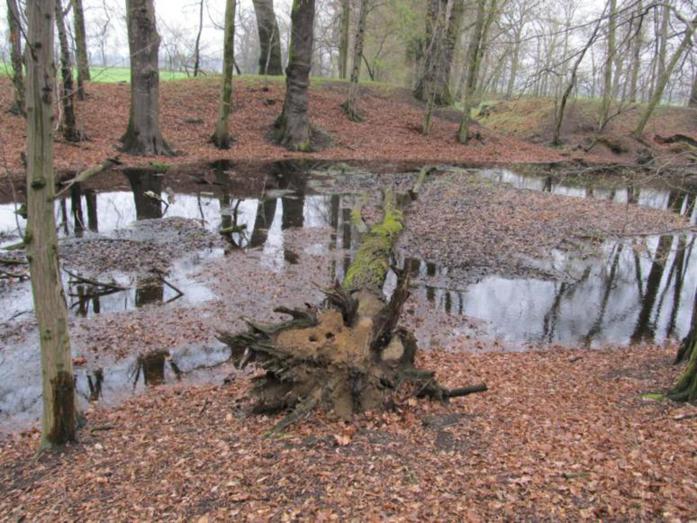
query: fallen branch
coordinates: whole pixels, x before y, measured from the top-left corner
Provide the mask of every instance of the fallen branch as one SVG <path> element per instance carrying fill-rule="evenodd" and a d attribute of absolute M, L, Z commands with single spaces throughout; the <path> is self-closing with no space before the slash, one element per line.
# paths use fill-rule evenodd
<path fill-rule="evenodd" d="M 110 158 L 106 160 L 99 165 L 94 166 L 83 171 L 67 182 L 65 186 L 55 194 L 54 199 L 58 198 L 67 192 L 75 184 L 84 182 L 96 175 L 111 169 L 117 165 L 120 165 L 121 163 L 118 157 Z"/>

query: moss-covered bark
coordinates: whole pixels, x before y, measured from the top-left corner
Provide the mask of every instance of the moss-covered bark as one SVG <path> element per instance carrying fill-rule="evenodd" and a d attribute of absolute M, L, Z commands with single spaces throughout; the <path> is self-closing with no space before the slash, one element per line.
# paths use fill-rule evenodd
<path fill-rule="evenodd" d="M 675 386 L 669 393 L 669 397 L 675 401 L 693 401 L 697 400 L 697 350 L 695 346 L 697 339 L 693 339 L 692 344 L 689 350 L 689 359 L 686 367 Z"/>
<path fill-rule="evenodd" d="M 55 6 L 54 0 L 29 0 L 28 5 L 28 44 L 32 50 L 27 57 L 27 208 L 28 220 L 25 241 L 30 269 L 35 314 L 38 325 L 41 356 L 43 410 L 41 444 L 42 448 L 52 447 L 76 439 L 76 415 L 73 372 L 67 317 L 67 308 L 59 271 L 58 250 L 54 212 L 55 184 L 53 166 L 53 141 L 52 124 L 55 71 L 53 52 Z"/>
<path fill-rule="evenodd" d="M 277 424 L 273 431 L 282 430 L 315 408 L 324 409 L 343 419 L 361 411 L 386 409 L 394 405 L 398 397 L 425 397 L 446 401 L 450 398 L 487 390 L 484 385 L 452 390 L 444 388 L 436 381 L 434 373 L 414 367 L 417 345 L 412 333 L 397 327 L 402 307 L 410 294 L 407 272 L 398 271 L 398 284 L 388 302 L 384 301 L 382 289 L 395 243 L 404 225 L 402 211 L 396 207 L 394 196 L 387 195 L 383 220 L 370 229 L 349 268 L 343 283 L 325 291 L 326 303 L 322 308 L 290 309 L 281 307 L 275 311 L 290 316 L 290 320 L 277 324 L 264 324 L 248 320 L 249 331 L 239 334 L 221 333 L 220 339 L 230 347 L 232 360 L 242 367 L 253 361 L 267 372 L 256 379 L 252 393 L 256 401 L 254 412 L 271 413 L 286 410 L 291 412 Z"/>

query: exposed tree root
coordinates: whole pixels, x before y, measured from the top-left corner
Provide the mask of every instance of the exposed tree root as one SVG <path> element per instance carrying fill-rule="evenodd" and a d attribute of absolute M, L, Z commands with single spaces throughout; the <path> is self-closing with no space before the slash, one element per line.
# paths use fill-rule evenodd
<path fill-rule="evenodd" d="M 343 419 L 348 419 L 356 412 L 388 409 L 406 397 L 430 398 L 445 402 L 452 398 L 486 390 L 485 384 L 449 390 L 439 384 L 433 372 L 415 368 L 415 357 L 418 349 L 416 339 L 411 332 L 397 326 L 402 308 L 409 295 L 409 280 L 406 271 L 397 271 L 398 283 L 388 302 L 383 299 L 382 289 L 394 244 L 403 227 L 403 214 L 396 206 L 394 197 L 387 194 L 383 220 L 371 228 L 360 247 L 343 283 L 325 291 L 326 303 L 320 308 L 309 306 L 303 309 L 278 308 L 274 311 L 288 315 L 291 319 L 277 324 L 263 324 L 247 319 L 248 331 L 240 334 L 220 333 L 219 339 L 230 347 L 232 360 L 241 367 L 253 362 L 266 371 L 264 375 L 255 378 L 252 393 L 256 400 L 255 413 L 290 412 L 271 432 L 281 431 L 316 408 L 328 411 Z"/>

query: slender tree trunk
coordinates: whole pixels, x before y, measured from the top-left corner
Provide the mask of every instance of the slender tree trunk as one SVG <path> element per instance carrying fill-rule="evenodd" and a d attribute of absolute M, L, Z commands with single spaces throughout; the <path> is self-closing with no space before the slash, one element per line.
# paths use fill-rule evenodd
<path fill-rule="evenodd" d="M 278 25 L 274 10 L 273 0 L 253 0 L 253 4 L 256 16 L 260 47 L 259 70 L 259 74 L 264 75 L 283 75 L 280 39 L 280 34 Z"/>
<path fill-rule="evenodd" d="M 193 76 L 197 77 L 200 71 L 200 45 L 203 27 L 204 0 L 200 0 L 199 5 L 199 23 L 198 30 L 195 42 L 194 51 L 194 65 Z"/>
<path fill-rule="evenodd" d="M 637 126 L 633 133 L 636 138 L 640 137 L 643 133 L 646 125 L 656 107 L 660 102 L 667 83 L 682 55 L 689 49 L 692 44 L 692 37 L 697 27 L 697 16 L 691 22 L 685 33 L 684 37 L 678 47 L 674 52 L 662 75 L 657 78 L 656 86 L 649 102 L 643 113 Z"/>
<path fill-rule="evenodd" d="M 76 404 L 74 390 L 74 382 L 67 317 L 67 309 L 59 271 L 58 248 L 53 204 L 55 187 L 53 167 L 52 115 L 53 111 L 53 84 L 55 80 L 55 67 L 53 61 L 53 50 L 55 5 L 53 0 L 28 0 L 28 8 L 27 105 L 27 199 L 28 215 L 27 234 L 25 240 L 30 268 L 35 313 L 40 333 L 43 406 L 41 448 L 50 448 L 76 439 Z"/>
<path fill-rule="evenodd" d="M 359 0 L 359 18 L 355 36 L 352 63 L 353 63 L 347 100 L 342 105 L 342 109 L 350 120 L 356 122 L 362 121 L 363 119 L 356 105 L 358 96 L 360 71 L 361 67 L 361 60 L 363 53 L 364 38 L 368 9 L 368 4 L 369 0 Z"/>
<path fill-rule="evenodd" d="M 278 144 L 286 146 L 290 150 L 308 152 L 312 150 L 312 130 L 309 119 L 308 110 L 308 91 L 309 87 L 313 45 L 313 27 L 315 11 L 315 0 L 293 0 L 291 16 L 292 24 L 288 66 L 286 70 L 286 93 L 282 112 L 276 122 Z"/>
<path fill-rule="evenodd" d="M 694 76 L 691 91 L 690 97 L 688 101 L 688 107 L 693 108 L 697 108 L 697 71 L 696 69 Z"/>
<path fill-rule="evenodd" d="M 55 0 L 55 19 L 59 37 L 62 87 L 61 100 L 63 112 L 63 117 L 60 123 L 62 134 L 65 140 L 71 142 L 77 142 L 81 141 L 81 134 L 78 130 L 74 104 L 75 100 L 75 96 L 70 51 L 61 0 Z"/>
<path fill-rule="evenodd" d="M 429 135 L 432 123 L 432 116 L 435 106 L 440 104 L 444 101 L 441 97 L 443 93 L 442 84 L 442 76 L 443 70 L 442 63 L 443 47 L 445 43 L 445 38 L 444 34 L 447 29 L 447 16 L 452 4 L 449 0 L 443 1 L 437 0 L 432 4 L 435 12 L 428 16 L 431 22 L 430 33 L 430 38 L 425 58 L 425 68 L 420 82 L 421 95 L 426 102 L 426 108 L 423 119 L 422 128 L 422 135 Z M 417 86 L 417 95 L 420 93 Z"/>
<path fill-rule="evenodd" d="M 604 68 L 604 72 L 603 95 L 600 112 L 598 126 L 599 131 L 603 130 L 608 120 L 613 91 L 613 67 L 616 51 L 616 35 L 617 13 L 617 0 L 609 0 L 609 12 L 607 42 L 607 53 Z"/>
<path fill-rule="evenodd" d="M 232 81 L 234 58 L 234 28 L 236 5 L 236 0 L 226 0 L 225 20 L 224 43 L 223 75 L 218 119 L 212 141 L 219 149 L 226 149 L 230 147 L 232 140 L 229 133 L 229 117 L 232 106 L 232 96 L 233 88 Z"/>
<path fill-rule="evenodd" d="M 513 96 L 519 63 L 520 46 L 521 46 L 520 40 L 522 35 L 516 31 L 516 40 L 514 44 L 513 52 L 511 56 L 511 67 L 506 90 L 506 98 L 509 99 Z"/>
<path fill-rule="evenodd" d="M 73 12 L 74 32 L 76 49 L 75 50 L 77 66 L 78 99 L 83 100 L 85 94 L 84 87 L 84 83 L 91 80 L 88 55 L 84 13 L 83 3 L 82 0 L 70 0 Z"/>
<path fill-rule="evenodd" d="M 657 74 L 657 80 L 665 73 L 667 53 L 668 44 L 667 46 L 668 37 L 670 14 L 670 0 L 665 0 L 662 4 L 661 10 L 660 31 L 658 35 Z"/>
<path fill-rule="evenodd" d="M 7 0 L 7 13 L 8 19 L 11 61 L 13 70 L 12 79 L 14 90 L 14 101 L 9 110 L 14 114 L 25 115 L 25 92 L 22 50 L 21 20 L 20 11 L 16 0 Z"/>
<path fill-rule="evenodd" d="M 124 152 L 136 155 L 173 155 L 172 151 L 162 136 L 160 126 L 159 89 L 159 70 L 158 57 L 160 37 L 157 31 L 153 0 L 126 0 L 131 78 L 131 102 L 128 128 L 122 139 Z"/>
<path fill-rule="evenodd" d="M 346 79 L 348 74 L 348 60 L 349 50 L 350 28 L 350 0 L 341 0 L 340 34 L 339 51 L 339 75 L 340 79 Z"/>
<path fill-rule="evenodd" d="M 562 95 L 556 114 L 554 132 L 552 142 L 553 145 L 561 145 L 561 130 L 565 113 L 566 106 L 569 98 L 576 84 L 578 69 L 585 56 L 589 49 L 591 49 L 600 28 L 601 23 L 600 19 L 595 26 L 591 36 L 582 50 L 579 54 L 571 70 L 571 75 L 568 83 Z"/>
<path fill-rule="evenodd" d="M 463 109 L 462 118 L 458 132 L 458 141 L 463 144 L 466 144 L 470 138 L 471 111 L 479 74 L 485 28 L 485 18 L 486 14 L 487 0 L 477 0 L 477 13 L 475 23 L 470 41 L 468 46 L 467 57 L 467 65 L 468 69 L 464 95 L 463 100 Z M 496 0 L 492 0 L 492 9 L 496 7 Z"/>
<path fill-rule="evenodd" d="M 638 94 L 638 79 L 641 66 L 641 52 L 643 44 L 643 23 L 644 17 L 642 0 L 638 0 L 637 5 L 637 27 L 633 38 L 632 55 L 631 75 L 629 101 L 632 103 L 636 103 Z"/>
<path fill-rule="evenodd" d="M 441 86 L 442 92 L 440 96 L 440 102 L 444 105 L 451 105 L 453 101 L 450 89 L 450 83 L 455 52 L 461 34 L 465 8 L 465 0 L 454 0 L 451 9 L 446 32 L 445 37 L 441 78 Z"/>

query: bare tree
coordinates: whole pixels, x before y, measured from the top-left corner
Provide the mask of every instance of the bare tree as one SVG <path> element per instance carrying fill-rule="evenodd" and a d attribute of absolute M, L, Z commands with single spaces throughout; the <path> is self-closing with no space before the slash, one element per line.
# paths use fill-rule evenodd
<path fill-rule="evenodd" d="M 475 23 L 468 47 L 467 56 L 467 77 L 464 95 L 462 117 L 457 137 L 460 143 L 465 144 L 469 141 L 470 137 L 471 110 L 472 110 L 479 74 L 479 71 L 484 51 L 489 29 L 497 11 L 497 0 L 477 0 L 477 11 Z"/>
<path fill-rule="evenodd" d="M 41 448 L 48 448 L 74 441 L 76 434 L 76 409 L 75 390 L 67 317 L 67 308 L 59 271 L 58 248 L 53 204 L 55 187 L 53 165 L 52 115 L 53 111 L 53 84 L 55 80 L 55 66 L 53 62 L 53 49 L 55 2 L 51 0 L 28 0 L 27 105 L 27 203 L 28 221 L 25 241 L 30 269 L 35 313 L 40 333 L 39 337 L 41 348 L 43 412 L 42 421 Z"/>
<path fill-rule="evenodd" d="M 607 49 L 604 70 L 603 95 L 601 105 L 598 124 L 598 129 L 602 132 L 608 121 L 613 92 L 613 66 L 616 50 L 617 5 L 617 0 L 609 0 L 609 12 L 607 36 Z"/>
<path fill-rule="evenodd" d="M 339 54 L 339 75 L 340 79 L 346 79 L 348 72 L 349 39 L 350 37 L 350 21 L 351 11 L 350 0 L 341 0 L 340 29 Z"/>
<path fill-rule="evenodd" d="M 197 77 L 200 71 L 200 46 L 203 28 L 204 0 L 199 0 L 199 21 L 198 30 L 195 42 L 194 49 L 194 61 L 193 76 Z"/>
<path fill-rule="evenodd" d="M 688 107 L 697 108 L 697 69 L 695 72 L 688 102 Z"/>
<path fill-rule="evenodd" d="M 82 100 L 84 97 L 84 83 L 91 80 L 87 47 L 84 12 L 83 4 L 82 0 L 70 0 L 73 12 L 73 17 L 75 44 L 75 49 L 77 68 L 78 98 Z"/>
<path fill-rule="evenodd" d="M 214 134 L 212 138 L 213 143 L 220 149 L 226 149 L 230 147 L 232 141 L 229 132 L 229 117 L 232 105 L 232 96 L 233 88 L 232 81 L 234 57 L 235 20 L 236 0 L 226 0 L 225 18 L 223 72 L 219 110 L 219 114 Z"/>
<path fill-rule="evenodd" d="M 280 40 L 280 33 L 274 9 L 273 0 L 253 0 L 254 9 L 256 14 L 260 48 L 259 67 L 259 74 L 264 75 L 283 75 Z"/>
<path fill-rule="evenodd" d="M 655 88 L 650 100 L 641 116 L 638 124 L 633 133 L 635 137 L 641 137 L 647 123 L 662 98 L 665 88 L 676 66 L 685 52 L 692 46 L 692 37 L 697 27 L 697 15 L 688 25 L 682 40 L 679 45 L 675 50 L 663 72 L 657 79 Z"/>
<path fill-rule="evenodd" d="M 7 0 L 7 11 L 9 31 L 11 62 L 13 70 L 12 73 L 12 80 L 14 88 L 14 101 L 10 109 L 11 114 L 25 115 L 25 93 L 22 50 L 21 21 L 19 8 L 17 0 Z"/>
<path fill-rule="evenodd" d="M 369 8 L 369 0 L 359 0 L 359 16 L 354 41 L 354 45 L 352 63 L 352 69 L 349 90 L 347 99 L 342 105 L 342 109 L 350 120 L 356 122 L 362 121 L 363 119 L 356 105 L 358 96 L 360 71 L 361 67 L 361 60 L 363 53 L 364 40 L 367 16 Z"/>
<path fill-rule="evenodd" d="M 171 155 L 174 153 L 162 136 L 160 125 L 159 90 L 159 76 L 158 55 L 160 40 L 157 30 L 153 0 L 126 0 L 131 79 L 131 101 L 128 128 L 122 139 L 124 152 L 137 155 Z"/>
<path fill-rule="evenodd" d="M 313 45 L 313 26 L 315 11 L 315 0 L 293 0 L 291 15 L 292 27 L 288 66 L 286 72 L 286 93 L 282 112 L 275 124 L 277 131 L 277 142 L 291 150 L 308 152 L 313 149 L 312 136 L 313 131 L 310 124 L 308 112 L 308 94 Z"/>
<path fill-rule="evenodd" d="M 55 0 L 55 19 L 59 37 L 62 87 L 61 99 L 62 111 L 62 118 L 60 122 L 60 127 L 65 140 L 71 142 L 81 142 L 82 136 L 77 127 L 77 121 L 75 111 L 75 97 L 72 66 L 63 9 L 61 0 Z"/>

